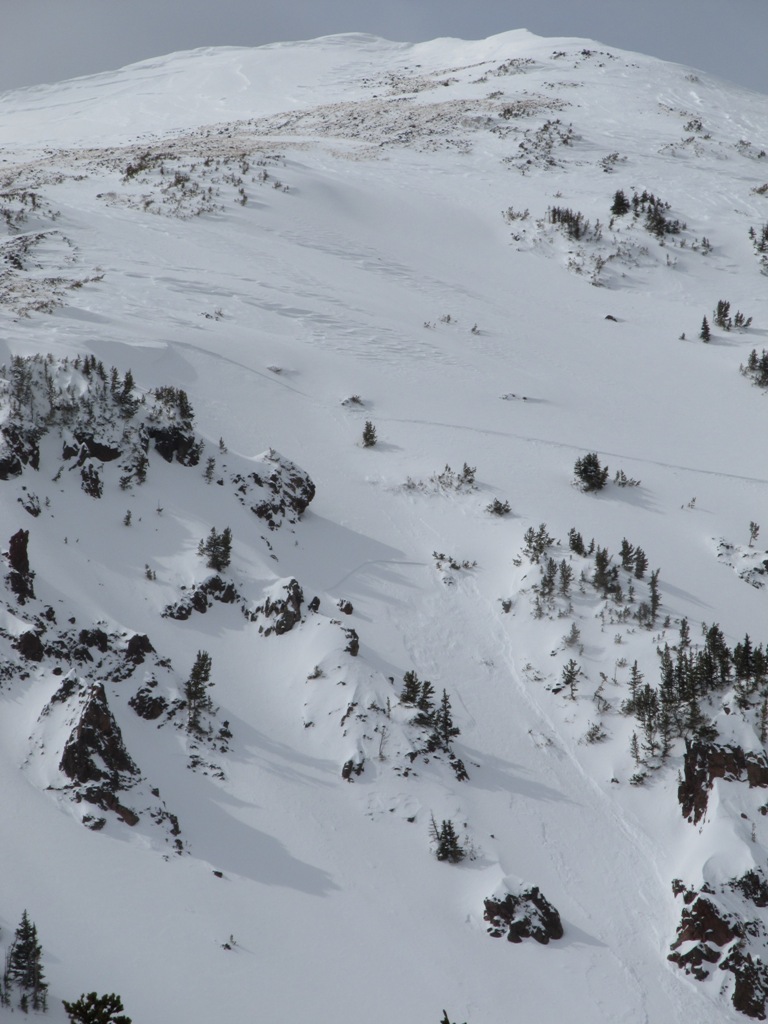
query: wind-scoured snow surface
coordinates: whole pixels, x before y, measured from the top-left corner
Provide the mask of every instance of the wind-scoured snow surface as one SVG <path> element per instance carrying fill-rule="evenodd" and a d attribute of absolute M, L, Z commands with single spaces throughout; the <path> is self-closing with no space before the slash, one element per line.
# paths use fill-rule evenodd
<path fill-rule="evenodd" d="M 659 650 L 678 647 L 681 619 L 699 646 L 702 624 L 718 623 L 728 645 L 768 640 L 766 394 L 738 369 L 768 344 L 768 278 L 749 233 L 768 222 L 767 100 L 670 64 L 585 41 L 512 32 L 480 42 L 441 40 L 412 46 L 352 35 L 252 49 L 198 50 L 0 98 L 0 362 L 47 353 L 57 386 L 87 387 L 74 361 L 87 355 L 134 378 L 137 397 L 167 385 L 187 392 L 202 450 L 197 464 L 167 463 L 151 445 L 146 482 L 119 483 L 124 468 L 96 460 L 102 497 L 84 491 L 76 458 L 61 462 L 70 426 L 53 420 L 40 444 L 40 463 L 0 482 L 4 546 L 26 529 L 35 596 L 20 606 L 7 586 L 2 601 L 3 658 L 12 664 L 0 690 L 1 945 L 27 908 L 43 946 L 52 1023 L 65 1021 L 60 1001 L 89 991 L 118 992 L 134 1022 L 338 1021 L 464 1022 L 715 1022 L 746 1019 L 732 1006 L 733 974 L 716 967 L 702 984 L 666 960 L 681 913 L 670 883 L 717 887 L 767 863 L 768 821 L 762 789 L 716 780 L 703 820 L 690 824 L 677 801 L 686 740 L 638 765 L 629 750 L 638 719 L 622 713 L 634 661 L 652 687 L 659 686 Z M 140 815 L 135 825 L 79 799 L 59 766 L 72 724 L 93 682 L 100 680 L 135 772 L 119 800 Z M 99 625 L 117 661 L 132 635 L 147 636 L 154 650 L 133 674 L 52 656 L 22 663 L 11 640 L 31 630 L 46 642 Z M 564 937 L 545 945 L 489 937 L 483 900 L 536 885 L 561 914 Z M 408 671 L 448 694 L 458 734 L 449 745 L 470 777 L 461 781 L 446 751 L 429 752 L 400 694 Z M 211 576 L 197 543 L 225 526 L 232 529 L 232 563 L 220 575 L 238 596 L 181 619 L 162 614 Z M 735 702 L 729 684 L 700 702 L 723 742 L 760 752 L 760 689 Z M 617 567 L 623 538 L 649 557 L 644 579 L 620 569 L 623 604 L 593 587 L 594 561 L 569 548 L 569 529 L 607 549 Z M 211 654 L 212 737 L 195 744 L 179 702 L 198 650 Z M 302 470 L 317 489 L 308 509 L 259 517 L 250 474 L 284 480 Z M 548 556 L 573 567 L 570 595 L 541 596 L 542 566 L 525 554 L 525 533 L 546 523 Z M 656 236 L 645 228 L 646 207 L 610 220 L 614 193 L 654 195 L 678 230 Z M 458 864 L 437 861 L 429 827 L 450 819 L 471 856 Z M 611 473 L 597 494 L 574 487 L 574 460 L 593 451 Z M 285 597 L 294 579 L 304 593 L 300 621 L 274 631 L 268 603 Z M 143 719 L 129 702 L 148 678 L 168 706 L 159 718 Z M 574 239 L 547 215 L 555 207 L 581 213 L 590 229 Z M 753 320 L 744 331 L 712 323 L 718 299 Z M 658 567 L 661 605 L 652 622 L 639 611 Z M 570 658 L 582 671 L 573 689 L 561 685 Z M 365 421 L 375 425 L 377 444 L 362 446 Z M 704 315 L 713 329 L 709 344 L 698 340 Z M 182 830 L 173 844 L 166 811 Z"/>

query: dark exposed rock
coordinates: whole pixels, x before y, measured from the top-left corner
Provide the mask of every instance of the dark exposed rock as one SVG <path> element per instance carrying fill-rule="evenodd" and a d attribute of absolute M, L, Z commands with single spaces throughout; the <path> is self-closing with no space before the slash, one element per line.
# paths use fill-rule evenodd
<path fill-rule="evenodd" d="M 263 472 L 252 472 L 246 475 L 236 474 L 231 479 L 236 488 L 236 495 L 243 505 L 248 505 L 259 518 L 265 521 L 271 530 L 276 530 L 286 521 L 293 523 L 303 514 L 315 495 L 315 486 L 308 474 L 271 448 L 261 459 Z"/>
<path fill-rule="evenodd" d="M 97 682 L 88 686 L 79 716 L 63 749 L 59 768 L 76 787 L 76 799 L 82 799 L 104 810 L 113 812 L 128 825 L 135 825 L 139 820 L 138 814 L 121 803 L 118 794 L 131 788 L 140 778 L 139 770 L 125 748 L 120 730 L 109 708 L 103 685 Z"/>
<path fill-rule="evenodd" d="M 681 943 L 689 941 L 700 942 L 710 942 L 722 947 L 742 933 L 740 927 L 735 923 L 708 898 L 700 894 L 682 911 L 677 941 L 672 946 L 676 949 Z"/>
<path fill-rule="evenodd" d="M 263 605 L 259 606 L 253 611 L 249 613 L 249 617 L 254 621 L 262 617 L 273 619 L 275 624 L 263 628 L 264 635 L 269 636 L 273 631 L 278 635 L 282 635 L 290 631 L 295 625 L 301 621 L 301 613 L 304 596 L 302 589 L 297 580 L 293 578 L 281 587 L 286 596 L 275 599 L 268 596 Z"/>
<path fill-rule="evenodd" d="M 30 570 L 28 554 L 28 545 L 29 531 L 20 529 L 11 537 L 9 542 L 8 559 L 11 569 L 6 579 L 9 587 L 23 606 L 27 600 L 35 598 L 33 582 L 35 574 Z"/>
<path fill-rule="evenodd" d="M 317 613 L 320 607 L 320 599 L 317 595 L 310 600 L 308 604 L 308 609 L 310 612 Z"/>
<path fill-rule="evenodd" d="M 25 511 L 34 518 L 40 517 L 41 509 L 39 499 L 36 495 L 29 493 L 24 489 L 25 493 L 17 499 L 21 504 Z"/>
<path fill-rule="evenodd" d="M 508 941 L 518 943 L 529 937 L 542 944 L 546 944 L 552 939 L 561 939 L 564 933 L 559 913 L 546 899 L 536 886 L 522 891 L 517 895 L 507 894 L 502 898 L 489 898 L 484 901 L 485 908 L 484 918 L 489 924 L 488 932 L 493 937 L 507 937 Z"/>
<path fill-rule="evenodd" d="M 358 656 L 359 650 L 359 638 L 357 633 L 354 629 L 350 628 L 344 630 L 345 636 L 348 642 L 344 650 L 354 657 Z"/>
<path fill-rule="evenodd" d="M 92 463 L 88 462 L 81 467 L 81 485 L 86 494 L 97 499 L 101 498 L 103 491 L 103 483 L 100 475 L 98 471 Z"/>
<path fill-rule="evenodd" d="M 353 781 L 353 776 L 360 776 L 364 770 L 364 759 L 357 761 L 350 759 L 343 764 L 341 774 L 343 779 L 347 781 Z"/>
<path fill-rule="evenodd" d="M 22 575 L 26 575 L 30 572 L 30 567 L 28 555 L 28 545 L 29 531 L 21 529 L 10 538 L 8 556 L 9 563 L 12 569 Z"/>
<path fill-rule="evenodd" d="M 735 981 L 732 1001 L 735 1009 L 749 1017 L 759 1020 L 766 1020 L 765 1004 L 768 993 L 768 966 L 758 958 L 754 959 L 750 953 L 745 951 L 737 945 L 729 953 L 720 966 L 722 970 L 732 972 Z"/>
<path fill-rule="evenodd" d="M 146 635 L 140 634 L 135 634 L 129 640 L 126 649 L 126 657 L 136 665 L 143 663 L 146 655 L 156 652 L 154 648 Z"/>
<path fill-rule="evenodd" d="M 189 618 L 194 611 L 204 614 L 212 606 L 214 601 L 226 604 L 238 603 L 242 600 L 233 583 L 224 581 L 220 576 L 214 575 L 194 587 L 192 591 L 175 604 L 167 606 L 162 613 L 163 617 L 184 621 Z"/>
<path fill-rule="evenodd" d="M 34 469 L 38 470 L 40 456 L 39 445 L 40 433 L 35 429 L 25 429 L 15 423 L 6 423 L 0 432 L 2 443 L 0 447 L 0 480 L 7 480 L 20 475 L 25 465 L 29 465 Z"/>
<path fill-rule="evenodd" d="M 20 475 L 23 470 L 23 464 L 21 460 L 14 451 L 5 448 L 0 454 L 0 480 L 6 481 Z"/>
<path fill-rule="evenodd" d="M 81 446 L 79 454 L 79 461 L 84 462 L 86 458 L 92 458 L 102 462 L 108 462 L 113 461 L 120 457 L 121 451 L 119 448 L 103 443 L 97 439 L 91 434 L 83 433 L 76 433 L 76 437 Z"/>
<path fill-rule="evenodd" d="M 742 747 L 694 741 L 686 743 L 683 780 L 678 789 L 678 797 L 684 817 L 696 825 L 703 817 L 706 812 L 709 792 L 715 779 L 720 778 L 729 781 L 746 781 L 750 787 L 768 787 L 768 756 L 762 751 L 745 753 Z"/>
<path fill-rule="evenodd" d="M 13 644 L 16 649 L 23 658 L 30 661 L 41 662 L 45 653 L 43 644 L 38 634 L 32 631 L 28 631 L 21 634 Z"/>
<path fill-rule="evenodd" d="M 78 640 L 81 645 L 87 648 L 95 648 L 104 654 L 109 648 L 109 637 L 104 631 L 98 628 L 88 630 L 84 629 L 79 632 Z"/>
<path fill-rule="evenodd" d="M 768 906 L 768 881 L 760 870 L 750 870 L 739 878 L 732 880 L 730 884 L 732 888 L 739 890 L 744 897 L 756 906 L 762 908 Z"/>
<path fill-rule="evenodd" d="M 734 978 L 733 1004 L 736 1009 L 749 1016 L 761 1020 L 765 1020 L 765 1002 L 768 995 L 768 967 L 759 956 L 754 956 L 749 948 L 751 942 L 758 941 L 761 949 L 765 948 L 765 928 L 760 922 L 725 909 L 722 900 L 735 892 L 760 907 L 768 891 L 765 880 L 759 871 L 749 871 L 743 876 L 720 887 L 720 897 L 706 884 L 698 890 L 687 888 L 677 878 L 673 883 L 673 892 L 684 899 L 680 922 L 668 959 L 697 980 L 702 981 L 709 977 L 713 966 L 731 973 Z"/>
<path fill-rule="evenodd" d="M 202 447 L 200 442 L 196 440 L 193 432 L 174 427 L 156 427 L 149 425 L 147 429 L 148 436 L 154 441 L 154 448 L 167 463 L 175 461 L 182 465 L 190 467 L 195 466 L 199 463 Z"/>
<path fill-rule="evenodd" d="M 168 701 L 163 697 L 153 692 L 152 683 L 138 690 L 128 703 L 141 718 L 149 721 L 156 720 L 168 709 Z"/>
<path fill-rule="evenodd" d="M 125 788 L 123 776 L 137 777 L 140 772 L 125 748 L 119 728 L 108 706 L 106 694 L 102 683 L 94 682 L 89 685 L 78 720 L 65 745 L 59 767 L 69 779 L 78 784 L 108 780 L 116 790 Z"/>

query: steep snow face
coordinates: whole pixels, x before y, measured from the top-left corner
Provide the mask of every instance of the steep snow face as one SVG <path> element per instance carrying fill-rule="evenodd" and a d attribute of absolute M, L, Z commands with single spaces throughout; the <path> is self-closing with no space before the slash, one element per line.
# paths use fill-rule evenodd
<path fill-rule="evenodd" d="M 262 48 L 200 50 L 2 98 L 0 186 L 0 486 L 6 549 L 0 607 L 0 669 L 4 903 L 0 941 L 7 950 L 24 907 L 39 929 L 53 1022 L 82 991 L 119 992 L 133 1020 L 238 1021 L 249 1019 L 370 1018 L 495 1024 L 513 1004 L 522 1020 L 718 1021 L 762 1016 L 768 983 L 766 703 L 765 364 L 768 129 L 765 99 L 671 65 L 588 42 L 512 32 L 483 41 L 438 40 L 413 46 L 353 35 Z"/>

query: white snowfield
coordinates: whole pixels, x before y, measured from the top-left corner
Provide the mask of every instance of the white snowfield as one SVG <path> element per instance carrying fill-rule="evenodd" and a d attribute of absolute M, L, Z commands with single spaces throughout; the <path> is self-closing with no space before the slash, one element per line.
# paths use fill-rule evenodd
<path fill-rule="evenodd" d="M 51 353 L 61 386 L 86 387 L 73 361 L 88 354 L 134 379 L 138 395 L 167 384 L 187 393 L 204 450 L 196 467 L 165 462 L 150 445 L 147 481 L 120 487 L 118 469 L 94 459 L 104 493 L 92 498 L 61 449 L 76 428 L 52 426 L 41 443 L 40 465 L 0 483 L 4 551 L 16 530 L 28 530 L 35 597 L 20 607 L 7 587 L 1 595 L 0 785 L 0 945 L 5 950 L 26 907 L 42 942 L 51 1024 L 67 1021 L 61 1002 L 91 991 L 119 993 L 133 1022 L 376 1022 L 483 1024 L 713 1024 L 746 1019 L 732 1006 L 733 975 L 716 964 L 701 983 L 667 960 L 682 908 L 671 883 L 717 888 L 767 863 L 768 797 L 761 788 L 717 779 L 700 822 L 686 821 L 678 797 L 686 740 L 674 735 L 667 757 L 630 750 L 639 719 L 624 712 L 633 662 L 655 689 L 664 645 L 676 652 L 685 619 L 694 649 L 715 622 L 730 646 L 768 641 L 767 395 L 739 367 L 768 346 L 768 276 L 753 238 L 768 221 L 767 99 L 678 66 L 588 41 L 512 31 L 480 42 L 443 39 L 412 46 L 355 34 L 255 48 L 202 49 L 146 61 L 114 72 L 0 95 L 0 361 Z M 59 766 L 77 702 L 47 706 L 65 680 L 99 680 L 140 778 L 125 796 L 138 824 L 78 799 Z M 124 639 L 146 633 L 156 653 L 121 681 L 106 677 L 100 662 L 19 661 L 13 637 L 96 628 Z M 565 935 L 545 945 L 489 937 L 483 900 L 536 885 L 559 912 Z M 212 739 L 195 743 L 178 715 L 144 720 L 128 702 L 142 686 L 178 703 L 198 650 L 211 654 Z M 302 517 L 273 529 L 238 498 L 237 479 L 289 471 L 283 458 L 309 474 L 317 493 Z M 449 697 L 458 734 L 450 746 L 470 777 L 460 782 L 446 751 L 428 751 L 400 692 L 409 670 Z M 700 701 L 721 742 L 759 753 L 764 684 L 740 699 L 731 682 Z M 210 575 L 197 543 L 230 526 L 233 558 L 221 575 L 240 596 L 179 620 L 161 614 Z M 620 569 L 621 601 L 593 587 L 594 559 L 569 547 L 570 529 L 620 562 L 623 539 L 648 555 L 644 577 Z M 281 599 L 293 578 L 303 590 L 302 622 L 270 635 L 265 601 Z M 453 821 L 468 856 L 458 865 L 436 860 L 431 822 Z M 574 461 L 593 451 L 610 471 L 605 489 L 587 494 L 574 484 Z M 546 557 L 573 569 L 571 587 L 542 594 Z M 526 534 L 543 526 L 551 541 L 538 563 L 526 554 Z M 712 317 L 719 300 L 752 322 L 727 329 Z M 660 606 L 652 621 L 639 612 L 657 568 Z M 636 213 L 610 214 L 616 191 L 637 199 Z M 644 226 L 654 201 L 670 229 L 655 235 Z M 177 816 L 182 852 L 152 808 Z M 551 211 L 569 211 L 579 238 L 569 234 Z M 570 660 L 581 670 L 573 687 L 562 684 Z M 366 420 L 375 427 L 377 444 L 362 445 Z M 4 390 L 0 426 L 14 422 Z M 105 819 L 98 831 L 82 826 L 86 814 Z"/>

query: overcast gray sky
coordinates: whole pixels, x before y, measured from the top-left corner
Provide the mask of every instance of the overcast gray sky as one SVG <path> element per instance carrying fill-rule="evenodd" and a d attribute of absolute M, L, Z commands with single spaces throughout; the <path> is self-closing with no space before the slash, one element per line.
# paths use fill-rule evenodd
<path fill-rule="evenodd" d="M 366 32 L 401 41 L 420 41 L 441 36 L 475 39 L 521 27 L 543 36 L 577 36 L 687 64 L 768 94 L 768 0 L 55 0 L 0 0 L 0 91 L 105 70 L 172 51 L 210 45 L 254 45 L 345 32 Z"/>

